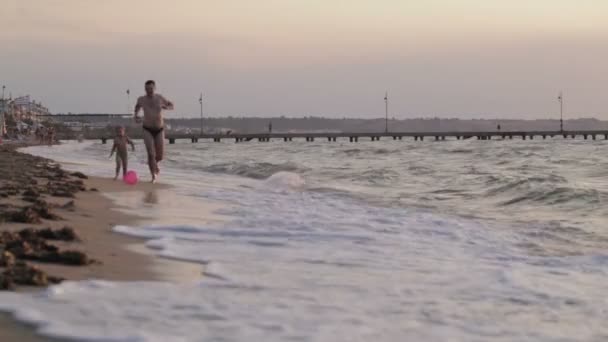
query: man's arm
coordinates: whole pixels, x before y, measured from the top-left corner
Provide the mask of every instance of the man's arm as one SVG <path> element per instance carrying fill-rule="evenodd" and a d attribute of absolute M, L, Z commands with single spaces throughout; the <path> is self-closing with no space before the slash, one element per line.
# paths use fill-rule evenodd
<path fill-rule="evenodd" d="M 170 101 L 166 99 L 161 95 L 160 97 L 162 102 L 162 109 L 169 110 L 173 110 L 174 108 L 174 104 Z"/>
<path fill-rule="evenodd" d="M 117 145 L 115 141 L 114 142 L 113 146 L 111 152 L 111 153 L 109 157 L 111 158 L 115 152 L 117 148 Z"/>
<path fill-rule="evenodd" d="M 141 120 L 141 119 L 138 114 L 142 107 L 141 103 L 140 102 L 141 98 L 138 98 L 138 99 L 135 106 L 134 113 L 134 119 L 138 124 Z"/>
<path fill-rule="evenodd" d="M 132 149 L 132 151 L 135 151 L 135 147 L 134 143 L 130 140 L 131 139 L 127 137 L 127 142 L 131 145 Z"/>

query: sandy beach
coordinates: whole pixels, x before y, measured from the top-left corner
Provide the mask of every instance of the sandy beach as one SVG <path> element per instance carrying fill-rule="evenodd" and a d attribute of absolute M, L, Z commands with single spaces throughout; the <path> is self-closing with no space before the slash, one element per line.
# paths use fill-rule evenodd
<path fill-rule="evenodd" d="M 175 261 L 162 260 L 133 250 L 143 250 L 141 240 L 112 232 L 112 227 L 117 224 L 131 224 L 142 218 L 116 210 L 116 205 L 102 193 L 133 191 L 147 191 L 166 188 L 166 186 L 141 182 L 134 186 L 125 186 L 122 182 L 109 179 L 90 177 L 80 174 L 73 175 L 63 170 L 52 161 L 17 152 L 14 147 L 0 146 L 0 213 L 18 212 L 32 206 L 32 199 L 28 198 L 26 192 L 38 192 L 36 198 L 40 202 L 47 203 L 51 215 L 57 216 L 56 220 L 43 218 L 38 222 L 24 223 L 5 218 L 0 224 L 0 232 L 17 232 L 26 228 L 49 228 L 56 230 L 66 227 L 73 228 L 79 241 L 51 241 L 60 250 L 80 251 L 87 256 L 87 265 L 75 266 L 49 262 L 27 261 L 27 265 L 40 268 L 46 275 L 69 280 L 100 279 L 118 281 L 151 280 L 159 280 L 163 279 L 157 269 L 161 267 L 169 267 L 173 264 L 182 264 Z M 7 315 L 0 315 L 0 341 L 52 341 L 50 339 L 37 336 L 31 328 L 17 323 Z M 82 186 L 71 194 L 61 194 L 65 187 L 53 190 L 51 183 L 64 183 L 73 182 Z M 16 284 L 16 291 L 39 291 L 41 288 Z M 58 181 L 57 172 L 65 176 Z M 32 184 L 22 186 L 25 179 Z"/>

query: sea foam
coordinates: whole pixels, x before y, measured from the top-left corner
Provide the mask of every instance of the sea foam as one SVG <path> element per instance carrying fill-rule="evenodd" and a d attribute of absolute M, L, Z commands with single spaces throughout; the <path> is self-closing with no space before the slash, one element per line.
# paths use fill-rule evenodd
<path fill-rule="evenodd" d="M 147 341 L 383 341 L 534 341 L 603 340 L 608 333 L 604 285 L 608 280 L 605 251 L 594 246 L 594 236 L 558 223 L 523 224 L 514 220 L 482 220 L 454 215 L 454 211 L 478 210 L 480 215 L 492 213 L 492 202 L 473 186 L 486 183 L 499 164 L 488 164 L 494 154 L 504 159 L 527 149 L 525 145 L 503 150 L 489 143 L 481 147 L 464 145 L 476 153 L 445 153 L 455 146 L 436 144 L 392 148 L 390 153 L 373 153 L 377 148 L 360 143 L 359 152 L 336 162 L 335 157 L 348 148 L 334 144 L 312 153 L 293 144 L 281 151 L 266 144 L 239 146 L 219 144 L 213 147 L 173 146 L 184 154 L 175 157 L 176 167 L 163 169 L 163 179 L 173 182 L 176 191 L 187 195 L 191 205 L 204 207 L 209 199 L 226 204 L 222 211 L 225 221 L 212 222 L 203 217 L 185 224 L 174 223 L 180 218 L 168 206 L 154 208 L 164 223 L 114 227 L 117 232 L 147 239 L 146 247 L 159 256 L 201 263 L 201 279 L 179 284 L 164 282 L 66 282 L 38 295 L 0 293 L 0 310 L 16 313 L 18 319 L 35 324 L 43 334 L 83 340 Z M 178 167 L 182 164 L 233 165 L 254 165 L 256 176 L 235 175 L 233 166 L 209 173 Z M 68 153 L 96 165 L 106 152 L 102 147 L 90 145 L 80 149 L 71 145 Z M 529 159 L 513 159 L 511 167 L 521 172 L 521 163 L 529 163 Z M 503 176 L 517 180 L 519 176 L 507 170 Z M 394 169 L 389 173 L 375 169 L 378 165 Z M 483 163 L 463 159 L 483 156 Z M 61 148 L 48 150 L 55 155 L 61 158 Z M 204 153 L 222 148 L 210 158 Z M 463 175 L 448 177 L 460 169 Z M 356 176 L 365 173 L 371 175 L 363 179 Z M 421 209 L 418 205 L 426 204 L 431 209 Z M 442 158 L 428 158 L 429 152 Z M 438 208 L 436 203 L 451 203 Z M 277 165 L 290 170 L 273 169 Z M 294 167 L 289 160 L 299 160 Z"/>

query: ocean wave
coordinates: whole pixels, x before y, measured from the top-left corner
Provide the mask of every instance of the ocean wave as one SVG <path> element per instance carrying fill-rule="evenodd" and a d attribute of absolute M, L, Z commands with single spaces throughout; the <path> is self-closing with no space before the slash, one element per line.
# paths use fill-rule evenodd
<path fill-rule="evenodd" d="M 288 163 L 276 164 L 265 162 L 241 163 L 243 162 L 231 162 L 229 163 L 224 163 L 216 164 L 202 168 L 203 171 L 213 173 L 221 173 L 241 176 L 256 179 L 266 179 L 279 172 L 289 172 L 296 173 L 308 171 L 308 170 L 293 163 Z"/>
<path fill-rule="evenodd" d="M 357 154 L 363 151 L 363 150 L 356 148 L 352 149 L 348 149 L 341 151 L 344 153 L 348 155 Z"/>
<path fill-rule="evenodd" d="M 340 151 L 342 153 L 349 155 L 365 154 L 374 155 L 379 155 L 396 153 L 400 152 L 400 150 L 394 149 L 380 148 L 372 149 L 368 149 L 350 148 L 352 149 L 348 149 Z"/>
<path fill-rule="evenodd" d="M 306 183 L 302 177 L 296 173 L 283 171 L 281 171 L 272 175 L 264 181 L 263 186 L 265 189 L 273 191 L 280 191 L 299 190 L 303 189 Z"/>
<path fill-rule="evenodd" d="M 435 171 L 433 168 L 421 165 L 415 165 L 410 165 L 407 169 L 411 175 L 417 176 L 418 175 L 427 175 L 435 173 Z"/>
<path fill-rule="evenodd" d="M 567 179 L 561 176 L 553 174 L 537 175 L 525 177 L 523 176 L 515 177 L 496 173 L 498 174 L 490 174 L 485 176 L 485 185 L 489 187 L 488 194 L 501 193 L 506 191 L 517 190 L 524 188 L 528 188 L 536 186 L 540 184 L 563 184 L 567 183 Z"/>
<path fill-rule="evenodd" d="M 551 189 L 541 189 L 529 191 L 505 201 L 500 204 L 503 206 L 507 206 L 519 204 L 541 203 L 545 205 L 558 205 L 571 204 L 575 202 L 580 205 L 596 205 L 608 200 L 608 193 L 602 192 L 595 189 L 589 189 L 566 187 L 558 187 Z"/>
<path fill-rule="evenodd" d="M 400 178 L 399 173 L 391 169 L 387 168 L 379 168 L 375 169 L 372 169 L 350 175 L 353 181 L 360 182 L 369 183 L 380 186 L 387 186 Z"/>
<path fill-rule="evenodd" d="M 396 341 L 410 340 L 443 341 L 448 336 L 458 341 L 484 340 L 599 340 L 607 334 L 603 285 L 606 281 L 606 241 L 599 238 L 604 216 L 596 214 L 598 225 L 587 231 L 584 208 L 588 206 L 605 212 L 605 193 L 576 177 L 595 165 L 584 164 L 586 169 L 565 169 L 557 176 L 545 171 L 530 170 L 531 176 L 523 175 L 522 166 L 543 165 L 544 159 L 511 158 L 513 169 L 496 167 L 496 151 L 485 149 L 444 159 L 431 144 L 418 144 L 420 151 L 381 164 L 372 156 L 373 149 L 363 148 L 360 158 L 340 158 L 331 150 L 322 150 L 321 144 L 298 152 L 275 151 L 271 145 L 250 145 L 227 151 L 227 144 L 207 145 L 219 149 L 211 166 L 208 159 L 174 155 L 183 163 L 173 170 L 168 163 L 164 175 L 187 174 L 201 184 L 176 182 L 177 189 L 188 188 L 194 205 L 202 206 L 194 222 L 179 224 L 180 217 L 164 205 L 156 206 L 160 226 L 138 227 L 116 226 L 114 231 L 145 238 L 147 248 L 164 257 L 201 263 L 204 274 L 198 282 L 178 284 L 154 282 L 146 283 L 68 282 L 54 287 L 42 296 L 6 293 L 0 295 L 0 310 L 15 313 L 20 320 L 36 325 L 44 335 L 78 339 L 155 342 L 216 340 L 235 341 L 353 341 L 357 340 Z M 245 186 L 205 186 L 215 179 L 231 178 L 199 172 L 204 166 L 208 172 L 255 178 Z M 221 213 L 226 222 L 202 217 L 208 200 L 227 204 Z M 307 191 L 274 191 L 282 187 L 301 186 L 305 178 L 314 185 Z M 453 211 L 462 216 L 473 211 L 492 220 L 466 219 L 441 213 Z M 106 150 L 99 149 L 99 155 L 107 165 Z M 168 148 L 195 148 L 190 143 Z M 557 223 L 545 225 L 548 216 Z M 295 159 L 297 163 L 276 163 Z"/>
<path fill-rule="evenodd" d="M 378 155 L 385 154 L 389 154 L 399 152 L 398 150 L 392 150 L 381 148 L 380 149 L 376 149 L 370 152 L 373 154 L 380 154 Z"/>
<path fill-rule="evenodd" d="M 498 175 L 486 175 L 485 184 L 488 188 L 485 191 L 484 196 L 488 198 L 504 198 L 499 202 L 499 206 L 509 206 L 519 204 L 535 204 L 552 205 L 577 204 L 585 204 L 589 205 L 601 203 L 604 200 L 608 200 L 608 194 L 597 189 L 580 187 L 569 185 L 567 179 L 561 176 L 553 174 L 516 178 Z"/>
<path fill-rule="evenodd" d="M 456 149 L 446 151 L 449 153 L 460 154 L 471 154 L 475 152 L 471 149 L 458 148 Z"/>

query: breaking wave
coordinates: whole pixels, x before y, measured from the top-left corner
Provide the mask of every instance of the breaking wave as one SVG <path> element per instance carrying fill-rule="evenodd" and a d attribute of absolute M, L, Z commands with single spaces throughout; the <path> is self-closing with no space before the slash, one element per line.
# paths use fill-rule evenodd
<path fill-rule="evenodd" d="M 293 163 L 288 163 L 276 164 L 265 162 L 254 162 L 250 163 L 234 162 L 222 163 L 212 165 L 202 168 L 203 171 L 213 173 L 219 173 L 228 174 L 257 179 L 266 179 L 279 172 L 290 172 L 294 173 L 303 172 L 307 170 Z"/>

